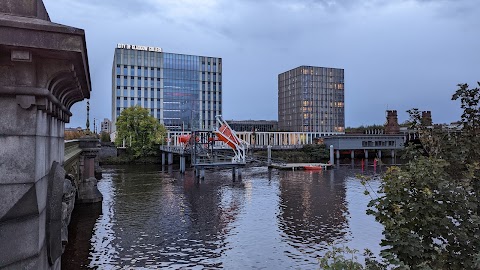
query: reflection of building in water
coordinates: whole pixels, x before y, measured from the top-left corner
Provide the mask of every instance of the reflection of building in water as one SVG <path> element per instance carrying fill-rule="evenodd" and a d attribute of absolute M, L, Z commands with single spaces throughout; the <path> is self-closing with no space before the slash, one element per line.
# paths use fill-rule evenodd
<path fill-rule="evenodd" d="M 102 250 L 96 249 L 92 250 L 90 255 L 93 259 L 89 266 L 103 269 L 112 266 L 119 267 L 144 267 L 150 263 L 159 268 L 178 267 L 188 268 L 201 267 L 212 269 L 223 267 L 220 257 L 227 246 L 226 239 L 231 222 L 235 220 L 242 207 L 241 199 L 245 196 L 244 187 L 240 185 L 223 190 L 219 183 L 226 181 L 219 176 L 212 180 L 203 182 L 197 185 L 191 171 L 181 179 L 175 179 L 170 175 L 158 172 L 155 167 L 137 166 L 125 166 L 113 172 L 105 174 L 106 179 L 111 179 L 111 187 L 104 192 L 106 206 L 102 217 L 110 217 L 110 221 L 104 227 L 102 223 L 93 230 L 98 239 L 106 239 L 108 243 Z M 96 246 L 100 246 L 104 243 L 98 240 Z M 115 251 L 114 256 L 108 251 Z"/>
<path fill-rule="evenodd" d="M 290 172 L 284 172 L 280 173 L 280 213 L 278 216 L 281 230 L 285 233 L 289 244 L 299 249 L 303 253 L 302 247 L 317 250 L 325 249 L 325 243 L 329 243 L 337 240 L 344 239 L 348 226 L 347 221 L 346 188 L 343 179 L 340 179 L 339 171 L 332 171 L 310 172 L 306 171 Z"/>

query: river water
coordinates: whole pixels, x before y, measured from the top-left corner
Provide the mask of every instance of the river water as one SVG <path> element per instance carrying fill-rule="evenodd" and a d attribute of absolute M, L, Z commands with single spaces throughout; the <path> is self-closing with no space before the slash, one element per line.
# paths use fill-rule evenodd
<path fill-rule="evenodd" d="M 370 196 L 364 195 L 365 188 L 355 176 L 363 171 L 359 167 L 341 166 L 338 170 L 320 171 L 281 171 L 258 167 L 244 169 L 241 181 L 232 182 L 231 171 L 207 171 L 204 180 L 197 183 L 191 170 L 182 176 L 168 167 L 154 166 L 125 166 L 104 168 L 103 179 L 97 184 L 104 197 L 103 203 L 96 206 L 85 206 L 76 208 L 71 222 L 69 243 L 62 259 L 63 269 L 159 269 L 318 269 L 318 257 L 325 253 L 329 243 L 361 250 L 368 248 L 379 254 L 382 226 L 365 213 Z M 379 182 L 373 180 L 367 188 L 378 189 Z"/>

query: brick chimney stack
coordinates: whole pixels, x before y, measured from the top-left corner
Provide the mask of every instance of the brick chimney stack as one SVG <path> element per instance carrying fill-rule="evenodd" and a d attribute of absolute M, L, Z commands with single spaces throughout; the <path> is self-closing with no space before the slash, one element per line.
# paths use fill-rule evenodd
<path fill-rule="evenodd" d="M 399 134 L 400 132 L 400 128 L 398 122 L 397 110 L 387 110 L 387 122 L 385 128 L 385 134 Z"/>
<path fill-rule="evenodd" d="M 427 126 L 432 126 L 433 124 L 432 120 L 431 111 L 422 111 L 421 121 L 422 125 Z"/>

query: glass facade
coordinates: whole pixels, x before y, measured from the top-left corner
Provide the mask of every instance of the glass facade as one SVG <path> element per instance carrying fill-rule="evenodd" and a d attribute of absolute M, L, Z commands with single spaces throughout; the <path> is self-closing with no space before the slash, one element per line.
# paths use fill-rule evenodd
<path fill-rule="evenodd" d="M 149 109 L 150 113 L 171 131 L 192 130 L 211 130 L 215 128 L 215 116 L 222 113 L 222 58 L 136 50 L 130 49 L 116 48 L 112 71 L 112 118 L 114 124 L 122 110 L 128 107 L 137 105 Z"/>
<path fill-rule="evenodd" d="M 279 131 L 312 132 L 344 132 L 345 126 L 344 95 L 344 69 L 306 66 L 301 66 L 278 75 L 278 121 Z"/>

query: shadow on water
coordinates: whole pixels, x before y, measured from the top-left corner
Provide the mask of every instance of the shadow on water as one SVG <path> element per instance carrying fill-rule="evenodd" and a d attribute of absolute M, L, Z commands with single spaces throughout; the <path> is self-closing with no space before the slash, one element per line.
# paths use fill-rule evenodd
<path fill-rule="evenodd" d="M 68 229 L 69 231 L 69 235 L 68 243 L 62 256 L 62 269 L 85 269 L 89 264 L 89 255 L 91 243 L 90 241 L 93 233 L 93 230 L 98 218 L 102 212 L 102 203 L 95 203 L 97 204 L 76 205 L 72 214 L 71 221 Z"/>

